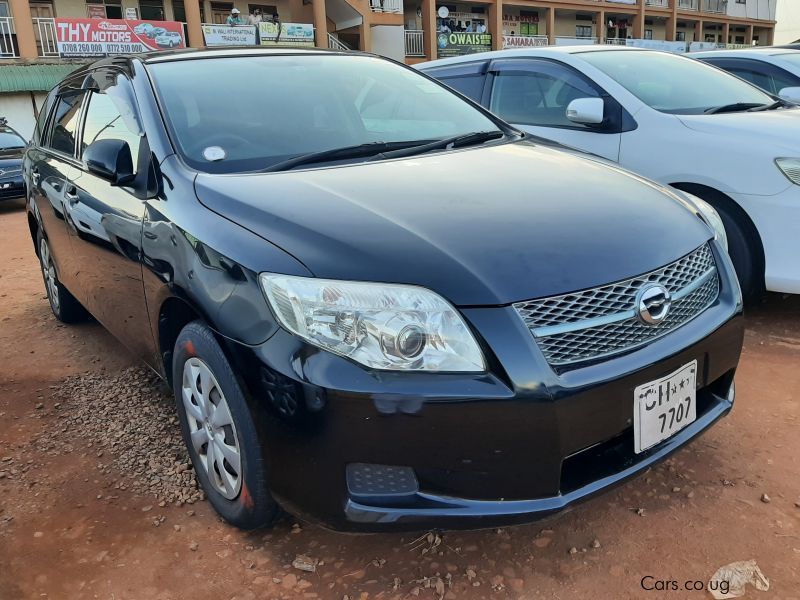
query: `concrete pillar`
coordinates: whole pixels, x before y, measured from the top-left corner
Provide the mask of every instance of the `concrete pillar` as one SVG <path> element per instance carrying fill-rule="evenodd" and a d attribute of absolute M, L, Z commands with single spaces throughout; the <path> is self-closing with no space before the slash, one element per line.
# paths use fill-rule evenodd
<path fill-rule="evenodd" d="M 721 40 L 723 44 L 727 44 L 731 42 L 729 41 L 730 33 L 730 23 L 725 23 L 723 24 L 722 35 L 722 40 Z"/>
<path fill-rule="evenodd" d="M 328 32 L 326 18 L 325 0 L 312 0 L 314 21 L 316 43 L 317 47 L 324 48 L 328 48 Z"/>
<path fill-rule="evenodd" d="M 645 23 L 645 15 L 646 5 L 645 0 L 638 0 L 639 3 L 638 12 L 634 20 L 634 32 L 633 37 L 639 39 L 644 39 Z"/>
<path fill-rule="evenodd" d="M 671 15 L 666 20 L 666 26 L 665 39 L 668 41 L 675 41 L 677 36 L 676 34 L 677 22 L 677 1 L 673 0 L 670 4 L 671 4 Z"/>
<path fill-rule="evenodd" d="M 775 31 L 774 27 L 773 27 L 766 30 L 766 45 L 770 46 L 774 45 L 774 37 Z"/>
<path fill-rule="evenodd" d="M 427 60 L 435 60 L 437 57 L 437 42 L 436 19 L 436 7 L 435 0 L 423 0 L 422 5 L 423 46 L 425 55 Z"/>
<path fill-rule="evenodd" d="M 605 40 L 607 31 L 605 12 L 604 10 L 600 10 L 597 14 L 597 20 L 596 35 L 598 38 L 598 43 L 603 44 Z"/>
<path fill-rule="evenodd" d="M 200 48 L 204 46 L 204 39 L 202 31 L 201 22 L 200 9 L 198 0 L 185 0 L 184 4 L 187 23 L 188 37 L 188 46 L 195 48 Z"/>
<path fill-rule="evenodd" d="M 746 27 L 746 31 L 745 42 L 748 45 L 752 45 L 753 39 L 754 26 L 751 24 Z"/>
<path fill-rule="evenodd" d="M 704 41 L 704 23 L 702 19 L 695 22 L 695 26 L 694 41 L 698 41 L 700 42 Z"/>
<path fill-rule="evenodd" d="M 546 25 L 548 38 L 550 46 L 555 44 L 555 7 L 551 7 L 547 9 Z"/>
<path fill-rule="evenodd" d="M 11 15 L 13 16 L 19 52 L 21 58 L 38 58 L 38 53 L 33 23 L 28 0 L 10 0 Z"/>
<path fill-rule="evenodd" d="M 503 41 L 502 18 L 503 13 L 502 0 L 494 0 L 496 1 L 488 6 L 488 31 L 492 36 L 492 50 L 499 50 L 503 48 Z"/>
<path fill-rule="evenodd" d="M 366 15 L 361 16 L 363 20 L 360 29 L 360 50 L 367 52 L 371 52 L 371 26 L 368 20 Z"/>

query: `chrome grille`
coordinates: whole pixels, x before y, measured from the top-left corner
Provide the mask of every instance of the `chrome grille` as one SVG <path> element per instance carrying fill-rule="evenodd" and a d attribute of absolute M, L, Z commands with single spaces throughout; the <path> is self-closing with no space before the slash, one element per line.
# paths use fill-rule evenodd
<path fill-rule="evenodd" d="M 706 244 L 683 258 L 660 269 L 634 278 L 600 287 L 559 296 L 517 303 L 513 306 L 530 329 L 549 363 L 555 367 L 605 357 L 636 348 L 681 326 L 702 312 L 715 301 L 719 293 L 719 279 L 710 247 Z M 672 303 L 666 319 L 657 325 L 645 324 L 636 315 L 636 295 L 643 286 L 652 282 L 660 283 L 671 293 Z"/>

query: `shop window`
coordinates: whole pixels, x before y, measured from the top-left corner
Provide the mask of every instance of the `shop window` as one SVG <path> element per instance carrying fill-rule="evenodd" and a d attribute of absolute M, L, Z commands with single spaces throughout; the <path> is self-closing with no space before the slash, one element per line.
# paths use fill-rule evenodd
<path fill-rule="evenodd" d="M 685 32 L 679 31 L 680 32 L 676 32 L 676 41 L 686 41 L 685 34 Z"/>
<path fill-rule="evenodd" d="M 582 25 L 576 25 L 576 37 L 581 38 L 592 38 L 592 26 Z"/>
<path fill-rule="evenodd" d="M 644 33 L 644 39 L 651 40 L 653 39 L 653 30 L 651 29 L 646 29 Z"/>
<path fill-rule="evenodd" d="M 179 22 L 186 23 L 187 20 L 186 17 L 185 5 L 183 0 L 173 0 L 173 16 L 174 20 Z M 205 16 L 204 3 L 200 3 L 200 19 L 202 23 L 206 22 Z"/>
<path fill-rule="evenodd" d="M 161 21 L 165 20 L 164 6 L 162 0 L 139 0 L 140 8 L 140 19 L 150 21 L 152 20 Z"/>
<path fill-rule="evenodd" d="M 86 0 L 87 6 L 87 14 L 91 17 L 95 15 L 99 16 L 100 18 L 117 19 L 123 19 L 123 9 L 121 5 L 121 0 Z M 104 14 L 100 14 L 95 12 L 98 8 L 102 10 Z"/>
<path fill-rule="evenodd" d="M 7 2 L 0 2 L 0 18 L 5 17 L 9 17 L 10 15 L 8 4 Z"/>
<path fill-rule="evenodd" d="M 221 2 L 211 2 L 211 11 L 212 23 L 217 24 L 225 24 L 230 12 L 233 7 L 233 3 Z"/>

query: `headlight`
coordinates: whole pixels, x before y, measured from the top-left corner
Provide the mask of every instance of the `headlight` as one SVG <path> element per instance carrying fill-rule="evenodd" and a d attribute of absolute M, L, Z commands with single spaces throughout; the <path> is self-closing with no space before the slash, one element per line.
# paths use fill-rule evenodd
<path fill-rule="evenodd" d="M 774 161 L 781 171 L 790 181 L 796 185 L 800 185 L 800 158 L 778 158 Z"/>
<path fill-rule="evenodd" d="M 706 222 L 715 232 L 715 237 L 721 244 L 727 252 L 728 250 L 728 242 L 726 232 L 721 217 L 714 207 L 704 200 L 692 194 L 686 192 L 682 192 L 701 214 Z"/>
<path fill-rule="evenodd" d="M 478 372 L 486 370 L 483 356 L 469 329 L 457 311 L 440 296 L 426 289 L 415 286 L 330 280 L 263 273 L 259 277 L 267 298 L 281 325 L 289 331 L 315 345 L 375 369 L 425 371 Z"/>

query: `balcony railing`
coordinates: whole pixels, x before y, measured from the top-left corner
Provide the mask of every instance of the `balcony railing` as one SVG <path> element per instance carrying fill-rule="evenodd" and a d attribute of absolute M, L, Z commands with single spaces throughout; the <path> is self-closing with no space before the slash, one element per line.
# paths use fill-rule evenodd
<path fill-rule="evenodd" d="M 404 34 L 405 36 L 405 55 L 409 57 L 421 57 L 425 56 L 424 49 L 424 34 L 423 30 L 405 30 Z"/>
<path fill-rule="evenodd" d="M 328 47 L 331 49 L 341 50 L 344 51 L 348 51 L 353 50 L 349 46 L 330 33 L 328 33 Z"/>
<path fill-rule="evenodd" d="M 725 14 L 727 11 L 727 0 L 703 0 L 702 5 L 704 11 L 712 13 L 718 13 Z"/>
<path fill-rule="evenodd" d="M 613 45 L 624 46 L 628 43 L 626 38 L 605 38 L 604 43 L 608 45 Z"/>
<path fill-rule="evenodd" d="M 373 12 L 398 13 L 403 14 L 403 4 L 402 0 L 370 0 L 370 7 Z"/>
<path fill-rule="evenodd" d="M 669 0 L 646 0 L 646 5 L 649 6 L 665 8 L 669 8 Z"/>
<path fill-rule="evenodd" d="M 556 36 L 555 41 L 557 45 L 590 45 L 598 43 L 598 37 L 580 37 L 560 36 Z"/>
<path fill-rule="evenodd" d="M 43 18 L 33 17 L 34 31 L 36 39 L 38 52 L 39 56 L 46 57 L 59 56 L 57 45 L 57 41 L 55 24 L 53 18 Z"/>
<path fill-rule="evenodd" d="M 678 4 L 678 9 L 685 10 L 699 10 L 699 0 L 677 0 Z"/>
<path fill-rule="evenodd" d="M 0 17 L 0 58 L 13 58 L 17 56 L 15 45 L 13 22 L 13 17 Z"/>

